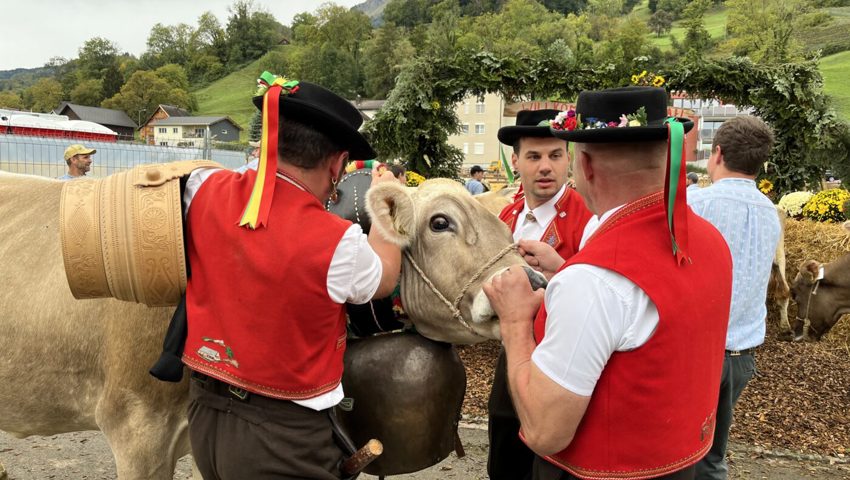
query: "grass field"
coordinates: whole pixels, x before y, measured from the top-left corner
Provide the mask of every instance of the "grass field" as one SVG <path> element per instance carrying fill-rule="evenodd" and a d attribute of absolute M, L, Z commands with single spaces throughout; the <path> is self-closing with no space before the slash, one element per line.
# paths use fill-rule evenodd
<path fill-rule="evenodd" d="M 820 70 L 824 79 L 824 91 L 833 99 L 834 107 L 842 119 L 846 121 L 850 121 L 850 84 L 847 80 L 850 76 L 850 51 L 843 52 L 823 58 L 820 62 Z"/>
<path fill-rule="evenodd" d="M 251 117 L 255 109 L 251 99 L 257 88 L 256 81 L 259 74 L 259 59 L 201 89 L 194 92 L 198 102 L 198 110 L 195 114 L 200 116 L 227 115 L 243 128 L 240 139 L 246 140 Z"/>

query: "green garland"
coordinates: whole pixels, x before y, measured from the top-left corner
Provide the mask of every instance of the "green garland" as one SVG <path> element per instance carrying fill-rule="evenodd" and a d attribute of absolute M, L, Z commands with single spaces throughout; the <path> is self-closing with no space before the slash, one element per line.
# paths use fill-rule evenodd
<path fill-rule="evenodd" d="M 544 54 L 539 57 L 501 57 L 488 52 L 462 52 L 451 58 L 420 58 L 412 62 L 399 76 L 386 104 L 372 121 L 367 123 L 365 131 L 383 160 L 401 158 L 408 168 L 429 176 L 456 177 L 464 156 L 460 150 L 447 144 L 448 135 L 459 131 L 459 124 L 453 106 L 468 94 L 481 95 L 490 92 L 501 93 L 509 102 L 529 99 L 574 100 L 580 91 L 628 85 L 631 80 L 613 65 L 590 66 L 578 65 L 572 60 L 556 58 Z M 685 90 L 695 97 L 716 98 L 741 107 L 750 107 L 775 129 L 776 142 L 767 174 L 772 179 L 779 194 L 817 184 L 823 170 L 838 159 L 847 157 L 850 147 L 847 125 L 838 121 L 822 88 L 822 80 L 815 61 L 775 66 L 758 65 L 745 58 L 714 60 L 686 57 L 671 69 L 651 68 L 667 79 L 668 90 Z M 645 63 L 636 63 L 631 72 L 647 69 Z"/>

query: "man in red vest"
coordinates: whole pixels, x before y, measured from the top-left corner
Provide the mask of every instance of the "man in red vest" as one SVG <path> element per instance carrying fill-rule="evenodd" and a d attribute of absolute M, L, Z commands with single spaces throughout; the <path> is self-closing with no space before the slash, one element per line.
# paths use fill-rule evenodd
<path fill-rule="evenodd" d="M 535 453 L 532 479 L 692 479 L 695 464 L 711 446 L 731 291 L 731 258 L 721 233 L 686 207 L 682 149 L 684 133 L 693 126 L 688 119 L 667 119 L 667 92 L 650 86 L 580 93 L 576 110 L 559 116 L 552 126 L 554 135 L 575 143 L 574 171 L 577 189 L 594 215 L 586 226 L 579 252 L 563 264 L 551 250 L 536 257 L 545 273 L 558 268 L 545 292 L 532 290 L 528 282 L 513 267 L 484 287 L 499 317 L 510 390 L 521 424 L 520 436 Z M 690 308 L 698 297 L 701 309 Z"/>
<path fill-rule="evenodd" d="M 333 193 L 349 159 L 375 158 L 375 153 L 358 131 L 363 117 L 348 101 L 319 86 L 305 82 L 287 82 L 267 75 L 269 80 L 254 101 L 263 113 L 262 152 L 258 168 L 241 173 L 219 169 L 195 170 L 186 183 L 185 195 L 187 251 L 191 270 L 186 296 L 188 330 L 182 361 L 193 371 L 190 387 L 189 434 L 196 463 L 205 479 L 341 478 L 340 463 L 349 447 L 335 425 L 332 409 L 343 397 L 341 381 L 346 343 L 345 302 L 360 303 L 390 295 L 397 282 L 400 269 L 400 249 L 384 239 L 376 228 L 366 237 L 360 227 L 324 211 L 323 204 Z M 397 181 L 389 172 L 373 176 L 373 182 Z"/>
<path fill-rule="evenodd" d="M 548 123 L 558 115 L 558 110 L 525 110 L 518 112 L 516 125 L 500 128 L 498 138 L 502 143 L 513 147 L 512 166 L 520 174 L 522 193 L 500 213 L 500 219 L 506 223 L 513 233 L 513 239 L 522 246 L 528 242 L 544 242 L 555 250 L 562 258 L 567 259 L 577 252 L 584 226 L 592 215 L 579 195 L 567 185 L 569 161 L 567 142 L 552 135 Z M 505 351 L 501 350 L 495 370 L 493 385 L 488 403 L 488 430 L 489 436 L 488 473 L 491 480 L 512 480 L 524 478 L 531 470 L 534 454 L 518 437 L 520 424 L 510 398 L 506 374 Z"/>

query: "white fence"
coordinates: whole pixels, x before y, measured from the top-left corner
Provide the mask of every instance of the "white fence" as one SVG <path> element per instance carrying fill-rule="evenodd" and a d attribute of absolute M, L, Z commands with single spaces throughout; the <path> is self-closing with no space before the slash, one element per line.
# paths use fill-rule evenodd
<path fill-rule="evenodd" d="M 63 157 L 65 149 L 72 143 L 82 143 L 67 139 L 0 134 L 0 170 L 9 172 L 51 177 L 58 177 L 67 173 L 67 165 Z M 84 146 L 98 150 L 93 156 L 92 168 L 88 175 L 92 177 L 104 177 L 140 164 L 155 163 L 164 163 L 178 160 L 203 159 L 204 149 L 156 146 L 119 142 L 85 142 Z M 211 149 L 211 159 L 228 168 L 238 168 L 246 162 L 248 152 Z"/>

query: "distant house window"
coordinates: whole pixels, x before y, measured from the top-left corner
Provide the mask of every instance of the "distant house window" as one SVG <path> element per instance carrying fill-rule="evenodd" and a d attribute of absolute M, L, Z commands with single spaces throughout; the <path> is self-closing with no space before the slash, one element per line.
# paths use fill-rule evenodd
<path fill-rule="evenodd" d="M 475 134 L 484 134 L 485 132 L 485 125 L 482 123 L 477 123 L 475 126 Z"/>
<path fill-rule="evenodd" d="M 466 101 L 464 103 L 464 114 L 469 114 L 469 103 L 470 102 Z"/>
<path fill-rule="evenodd" d="M 163 127 L 159 127 L 161 128 L 158 128 L 158 133 L 167 133 L 167 128 Z"/>
<path fill-rule="evenodd" d="M 475 154 L 479 155 L 484 154 L 484 143 L 475 143 L 474 146 L 474 154 Z"/>
<path fill-rule="evenodd" d="M 463 144 L 463 152 L 464 154 L 468 154 L 469 152 L 469 144 L 465 142 Z"/>
<path fill-rule="evenodd" d="M 204 137 L 205 129 L 203 128 L 196 128 L 195 131 L 195 136 L 200 137 Z"/>
<path fill-rule="evenodd" d="M 161 146 L 168 146 L 168 142 L 163 141 L 158 144 Z"/>
<path fill-rule="evenodd" d="M 222 136 L 223 135 L 225 135 L 229 132 L 226 130 L 227 129 L 221 131 Z"/>
<path fill-rule="evenodd" d="M 178 133 L 179 131 L 178 127 L 173 127 L 172 132 L 173 133 Z"/>
<path fill-rule="evenodd" d="M 467 123 L 463 123 L 461 126 L 461 133 L 464 134 L 468 134 L 469 132 L 469 124 Z"/>
<path fill-rule="evenodd" d="M 485 105 L 484 100 L 483 98 L 479 98 L 476 104 L 476 112 L 477 114 L 481 114 L 485 113 Z"/>

